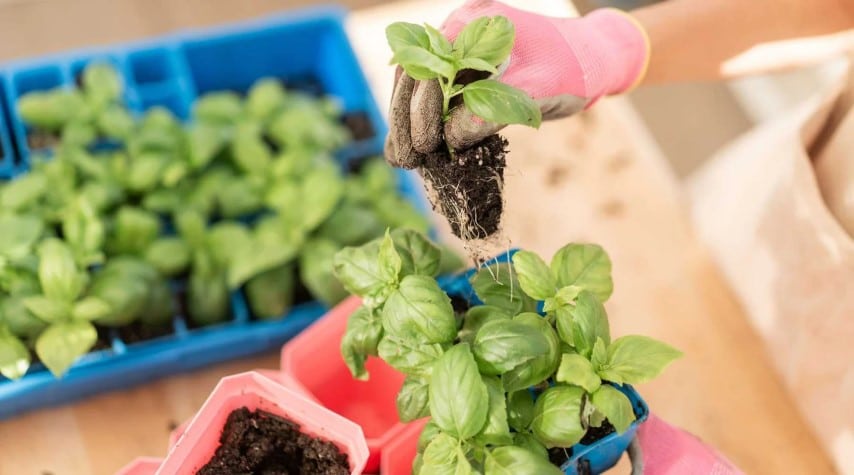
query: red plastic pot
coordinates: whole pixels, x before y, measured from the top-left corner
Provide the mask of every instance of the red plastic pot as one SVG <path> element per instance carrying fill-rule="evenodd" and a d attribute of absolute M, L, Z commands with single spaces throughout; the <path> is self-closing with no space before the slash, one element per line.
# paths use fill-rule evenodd
<path fill-rule="evenodd" d="M 254 372 L 269 378 L 285 386 L 300 392 L 300 388 L 297 387 L 298 385 L 292 383 L 291 379 L 278 370 L 260 369 L 255 369 Z M 186 420 L 170 432 L 168 447 L 169 451 L 176 444 L 185 431 L 192 419 L 192 418 Z"/>
<path fill-rule="evenodd" d="M 148 457 L 138 457 L 130 463 L 119 470 L 115 475 L 155 475 L 163 460 L 162 458 Z"/>
<path fill-rule="evenodd" d="M 397 475 L 410 474 L 412 471 L 412 467 L 417 451 L 417 444 L 420 434 L 429 419 L 425 418 L 407 425 L 403 432 L 399 434 L 389 443 L 385 446 L 381 457 L 380 468 L 380 475 Z"/>
<path fill-rule="evenodd" d="M 357 425 L 276 381 L 257 372 L 246 372 L 222 379 L 170 451 L 157 473 L 159 475 L 193 474 L 211 459 L 219 445 L 219 438 L 227 418 L 231 412 L 242 407 L 252 410 L 260 409 L 289 419 L 300 425 L 303 432 L 335 443 L 348 457 L 351 475 L 362 475 L 368 456 L 368 449 L 362 429 Z"/>
<path fill-rule="evenodd" d="M 371 377 L 367 382 L 354 379 L 346 366 L 340 353 L 340 342 L 346 328 L 348 318 L 361 304 L 358 298 L 352 297 L 341 303 L 282 348 L 281 370 L 292 379 L 299 389 L 324 406 L 361 426 L 365 434 L 370 451 L 370 455 L 365 469 L 366 473 L 374 473 L 379 470 L 380 459 L 389 443 L 406 429 L 407 425 L 399 421 L 395 401 L 405 376 L 378 358 L 370 358 L 366 365 Z"/>

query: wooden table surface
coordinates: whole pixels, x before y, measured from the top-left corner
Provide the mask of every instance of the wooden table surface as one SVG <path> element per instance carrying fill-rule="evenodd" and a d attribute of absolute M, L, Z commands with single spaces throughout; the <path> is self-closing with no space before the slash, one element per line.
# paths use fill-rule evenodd
<path fill-rule="evenodd" d="M 507 204 L 505 232 L 512 244 L 549 255 L 568 241 L 589 241 L 603 244 L 614 262 L 615 293 L 607 305 L 614 334 L 642 333 L 662 339 L 681 349 L 686 355 L 658 379 L 639 388 L 652 410 L 663 418 L 694 433 L 717 448 L 750 474 L 830 474 L 834 470 L 778 379 L 761 344 L 709 256 L 692 233 L 678 181 L 625 99 L 608 99 L 581 116 L 546 124 L 538 131 L 513 127 L 505 132 L 512 145 L 506 181 Z M 255 368 L 275 368 L 279 362 L 276 353 L 217 366 L 123 391 L 102 395 L 73 405 L 40 411 L 0 423 L 0 475 L 67 475 L 110 474 L 138 455 L 164 456 L 170 429 L 193 414 L 221 376 Z M 421 0 L 417 2 L 397 3 L 354 12 L 349 25 L 351 37 L 381 103 L 386 103 L 391 86 L 383 35 L 384 25 L 397 19 L 438 24 L 456 2 Z M 572 8 L 561 0 L 528 0 L 510 2 L 553 14 L 569 14 Z"/>

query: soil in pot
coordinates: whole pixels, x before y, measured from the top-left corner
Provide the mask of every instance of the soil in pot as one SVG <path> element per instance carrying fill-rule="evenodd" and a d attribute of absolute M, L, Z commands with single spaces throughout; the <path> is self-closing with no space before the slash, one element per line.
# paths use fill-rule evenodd
<path fill-rule="evenodd" d="M 368 139 L 374 136 L 374 131 L 367 113 L 361 111 L 344 114 L 341 119 L 342 123 L 346 126 L 354 140 L 359 141 Z"/>
<path fill-rule="evenodd" d="M 434 208 L 447 218 L 454 234 L 464 240 L 468 241 L 490 237 L 498 232 L 503 210 L 503 186 L 508 142 L 502 137 L 496 134 L 466 150 L 455 150 L 453 158 L 444 147 L 425 156 L 420 172 L 425 181 Z"/>
<path fill-rule="evenodd" d="M 613 425 L 606 419 L 600 427 L 589 427 L 585 435 L 580 442 L 581 444 L 590 445 L 616 431 Z M 549 458 L 550 462 L 560 468 L 573 454 L 573 448 L 568 448 L 555 447 L 548 450 Z"/>
<path fill-rule="evenodd" d="M 131 324 L 118 329 L 119 337 L 127 344 L 137 343 L 153 339 L 172 334 L 174 330 L 171 322 L 167 324 L 154 326 L 142 324 L 141 322 L 135 322 Z"/>
<path fill-rule="evenodd" d="M 247 474 L 282 475 L 308 474 L 321 475 L 348 475 L 350 471 L 347 455 L 341 452 L 336 445 L 331 442 L 310 436 L 301 432 L 299 425 L 287 419 L 262 410 L 252 411 L 245 407 L 234 410 L 229 416 L 220 437 L 220 444 L 211 460 L 197 472 L 197 475 L 224 475 Z"/>
<path fill-rule="evenodd" d="M 51 149 L 57 146 L 60 142 L 60 138 L 58 134 L 54 132 L 33 130 L 27 134 L 27 144 L 29 149 L 34 151 L 39 150 Z"/>

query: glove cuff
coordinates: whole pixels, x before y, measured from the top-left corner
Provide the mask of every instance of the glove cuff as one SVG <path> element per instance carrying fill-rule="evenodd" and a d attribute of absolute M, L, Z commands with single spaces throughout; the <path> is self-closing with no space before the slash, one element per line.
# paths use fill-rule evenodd
<path fill-rule="evenodd" d="M 557 27 L 575 56 L 584 84 L 584 95 L 591 100 L 591 104 L 602 96 L 623 93 L 635 86 L 642 80 L 648 64 L 650 53 L 650 43 L 645 31 L 633 17 L 617 9 L 604 8 L 595 10 L 582 18 L 557 20 Z"/>

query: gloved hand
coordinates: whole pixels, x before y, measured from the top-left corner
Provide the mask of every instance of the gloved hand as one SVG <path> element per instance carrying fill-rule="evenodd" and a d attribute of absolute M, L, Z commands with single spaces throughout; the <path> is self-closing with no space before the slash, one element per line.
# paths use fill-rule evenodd
<path fill-rule="evenodd" d="M 440 30 L 452 41 L 469 21 L 480 17 L 501 15 L 507 17 L 515 27 L 515 41 L 508 63 L 500 66 L 498 79 L 507 84 L 523 90 L 538 102 L 545 120 L 565 117 L 584 109 L 602 96 L 624 92 L 641 80 L 647 64 L 649 55 L 649 42 L 642 28 L 629 15 L 614 9 L 599 9 L 581 18 L 554 18 L 516 9 L 494 0 L 470 0 L 449 16 Z M 390 112 L 390 132 L 386 145 L 386 157 L 393 165 L 411 168 L 419 165 L 416 152 L 430 153 L 442 145 L 442 96 L 437 81 L 415 81 L 398 68 Z M 455 107 L 444 127 L 444 138 L 454 149 L 465 149 L 500 130 L 505 125 L 485 122 L 472 114 L 464 107 Z"/>
<path fill-rule="evenodd" d="M 739 475 L 743 473 L 713 449 L 705 445 L 693 435 L 673 427 L 651 414 L 646 422 L 639 427 L 636 440 L 629 452 L 632 458 L 633 474 L 654 475 Z"/>

